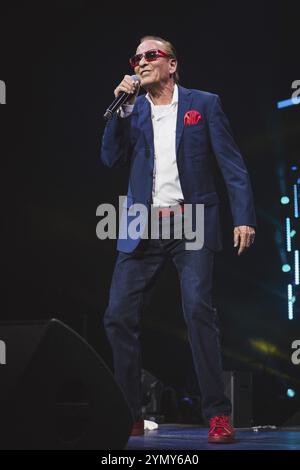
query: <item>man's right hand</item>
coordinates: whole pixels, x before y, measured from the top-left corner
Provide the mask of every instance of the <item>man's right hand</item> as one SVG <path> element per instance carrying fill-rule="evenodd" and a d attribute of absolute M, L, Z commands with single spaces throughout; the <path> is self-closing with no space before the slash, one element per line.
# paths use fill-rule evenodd
<path fill-rule="evenodd" d="M 115 97 L 116 97 L 122 92 L 128 93 L 128 94 L 132 95 L 126 102 L 126 104 L 134 104 L 137 95 L 139 90 L 139 82 L 132 79 L 130 75 L 125 75 L 121 83 L 115 88 L 114 93 Z"/>

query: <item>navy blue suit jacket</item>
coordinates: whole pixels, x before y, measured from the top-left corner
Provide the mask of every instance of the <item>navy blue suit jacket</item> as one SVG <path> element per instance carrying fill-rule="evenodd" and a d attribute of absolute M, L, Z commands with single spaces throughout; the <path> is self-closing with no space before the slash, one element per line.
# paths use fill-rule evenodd
<path fill-rule="evenodd" d="M 176 154 L 179 177 L 184 198 L 184 202 L 195 205 L 201 203 L 205 205 L 204 220 L 204 244 L 213 250 L 218 252 L 222 247 L 222 242 L 219 212 L 219 199 L 215 187 L 212 162 L 215 155 L 225 181 L 228 190 L 234 226 L 245 225 L 256 226 L 256 220 L 251 186 L 248 173 L 239 150 L 233 138 L 228 120 L 222 109 L 218 95 L 203 91 L 187 89 L 178 85 L 178 107 L 176 131 Z M 111 167 L 130 165 L 130 173 L 126 208 L 135 203 L 143 203 L 149 207 L 152 202 L 152 196 L 154 153 L 153 131 L 150 104 L 143 94 L 137 98 L 132 114 L 128 117 L 122 118 L 116 115 L 107 123 L 103 134 L 101 152 L 101 160 L 106 166 Z M 133 251 L 141 240 L 126 239 L 118 239 L 117 250 L 129 253 Z M 195 125 L 184 125 L 184 119 L 185 113 L 190 110 L 197 110 L 203 118 Z M 132 221 L 129 215 L 128 224 Z"/>

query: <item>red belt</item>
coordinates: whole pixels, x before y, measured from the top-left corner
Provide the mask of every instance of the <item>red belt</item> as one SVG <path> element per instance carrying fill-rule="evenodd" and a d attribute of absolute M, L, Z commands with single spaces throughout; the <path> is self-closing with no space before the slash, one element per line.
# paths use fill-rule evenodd
<path fill-rule="evenodd" d="M 154 210 L 159 212 L 159 216 L 160 218 L 165 217 L 169 217 L 172 215 L 174 215 L 184 213 L 184 204 L 179 204 L 179 205 L 168 207 L 153 207 Z"/>

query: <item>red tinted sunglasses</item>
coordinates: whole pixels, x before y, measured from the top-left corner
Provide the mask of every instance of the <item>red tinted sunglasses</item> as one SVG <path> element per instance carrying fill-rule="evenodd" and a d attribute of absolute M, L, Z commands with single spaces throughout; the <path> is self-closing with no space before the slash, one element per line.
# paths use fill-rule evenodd
<path fill-rule="evenodd" d="M 151 62 L 156 60 L 160 57 L 166 57 L 164 58 L 172 57 L 171 55 L 161 50 L 157 49 L 152 49 L 140 54 L 137 54 L 130 58 L 129 62 L 132 67 L 133 68 L 134 68 L 139 65 L 140 60 L 144 57 L 147 62 Z"/>

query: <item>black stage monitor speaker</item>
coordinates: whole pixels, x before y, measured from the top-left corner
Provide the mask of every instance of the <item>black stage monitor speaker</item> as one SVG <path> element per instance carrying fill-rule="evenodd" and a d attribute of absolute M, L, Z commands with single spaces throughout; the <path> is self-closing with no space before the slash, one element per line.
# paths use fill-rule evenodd
<path fill-rule="evenodd" d="M 225 395 L 231 400 L 232 406 L 232 421 L 234 426 L 239 427 L 250 427 L 253 425 L 252 412 L 252 372 L 234 371 L 224 371 Z"/>
<path fill-rule="evenodd" d="M 58 320 L 52 319 L 44 323 L 32 322 L 24 322 L 0 324 L 0 449 L 122 449 L 126 446 L 132 427 L 132 418 L 126 401 L 113 376 L 99 356 L 82 337 Z"/>
<path fill-rule="evenodd" d="M 300 424 L 300 410 L 298 410 L 286 420 L 283 424 L 283 426 L 299 426 Z"/>

